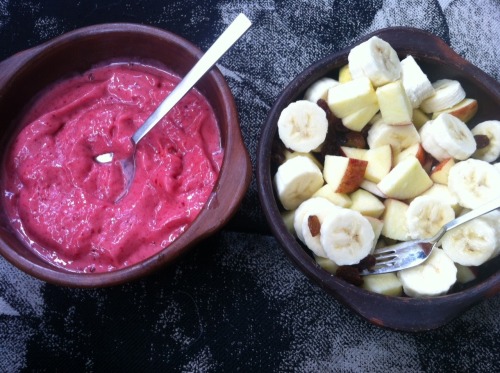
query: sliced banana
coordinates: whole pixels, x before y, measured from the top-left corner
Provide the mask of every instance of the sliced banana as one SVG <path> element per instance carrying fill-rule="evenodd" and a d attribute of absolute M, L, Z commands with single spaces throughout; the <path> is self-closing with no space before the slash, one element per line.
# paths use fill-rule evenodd
<path fill-rule="evenodd" d="M 399 271 L 398 276 L 402 283 L 403 289 L 405 294 L 411 297 L 426 297 L 442 295 L 447 293 L 451 287 L 456 282 L 457 276 L 457 270 L 453 261 L 446 255 L 442 249 L 436 248 L 425 262 L 415 267 Z"/>
<path fill-rule="evenodd" d="M 302 232 L 302 223 L 306 214 L 311 215 L 315 214 L 319 211 L 321 211 L 326 207 L 324 206 L 329 206 L 330 202 L 324 198 L 320 197 L 313 197 L 308 199 L 301 203 L 295 211 L 293 225 L 293 229 L 297 237 L 300 241 L 304 242 L 304 238 Z"/>
<path fill-rule="evenodd" d="M 409 147 L 420 142 L 420 135 L 413 124 L 394 126 L 388 124 L 381 119 L 377 119 L 372 125 L 368 131 L 367 142 L 370 148 L 370 149 L 379 147 L 390 144 L 395 154 L 396 154 Z"/>
<path fill-rule="evenodd" d="M 425 100 L 434 94 L 434 88 L 431 83 L 426 74 L 423 73 L 419 65 L 411 55 L 409 55 L 401 61 L 402 75 L 402 81 L 404 88 L 413 108 L 418 108 L 424 99 Z"/>
<path fill-rule="evenodd" d="M 455 212 L 451 206 L 437 197 L 427 195 L 416 197 L 409 205 L 406 215 L 407 225 L 410 237 L 413 239 L 420 239 L 433 237 L 441 228 L 445 224 L 455 218 Z"/>
<path fill-rule="evenodd" d="M 448 187 L 457 197 L 459 204 L 463 207 L 473 209 L 500 196 L 500 174 L 494 166 L 487 162 L 474 159 L 468 159 L 457 163 L 450 169 L 448 179 Z"/>
<path fill-rule="evenodd" d="M 286 210 L 292 210 L 298 207 L 304 201 L 312 196 L 324 183 L 322 172 L 316 164 L 309 158 L 305 156 L 296 156 L 286 161 L 279 166 L 274 178 L 275 187 L 280 201 L 283 206 Z"/>
<path fill-rule="evenodd" d="M 374 86 L 377 87 L 399 79 L 401 75 L 401 63 L 395 50 L 386 41 L 375 36 L 351 49 L 348 56 L 350 75 L 355 79 L 364 76 L 368 77 Z"/>
<path fill-rule="evenodd" d="M 433 95 L 423 101 L 419 107 L 426 113 L 431 113 L 444 110 L 452 107 L 462 101 L 467 96 L 459 81 L 447 79 L 442 79 L 433 83 L 434 93 Z"/>
<path fill-rule="evenodd" d="M 489 140 L 489 144 L 484 148 L 475 150 L 477 151 L 471 157 L 489 162 L 494 162 L 500 155 L 500 121 L 496 120 L 490 120 L 479 123 L 475 126 L 471 131 L 474 136 L 479 135 L 486 135 Z"/>
<path fill-rule="evenodd" d="M 478 218 L 451 230 L 445 234 L 441 241 L 442 248 L 447 255 L 456 263 L 466 266 L 478 266 L 490 259 L 495 251 L 497 243 L 495 229 L 486 221 Z"/>
<path fill-rule="evenodd" d="M 335 262 L 338 265 L 350 265 L 357 264 L 371 252 L 375 235 L 372 226 L 369 221 L 358 212 L 347 209 L 341 209 L 341 210 L 327 216 L 321 226 L 321 243 L 328 258 Z"/>
<path fill-rule="evenodd" d="M 303 241 L 305 244 L 312 252 L 318 256 L 327 258 L 327 256 L 323 248 L 321 241 L 321 231 L 319 230 L 324 221 L 326 217 L 339 211 L 341 208 L 331 203 L 325 203 L 320 206 L 314 206 L 317 208 L 306 211 L 303 217 L 302 222 L 302 228 L 301 226 Z M 311 230 L 311 225 L 310 218 L 314 219 L 319 225 L 317 232 Z"/>
<path fill-rule="evenodd" d="M 436 159 L 439 161 L 449 158 L 453 158 L 459 160 L 464 160 L 470 157 L 476 150 L 476 142 L 472 133 L 465 123 L 451 114 L 443 113 L 433 120 L 426 123 L 420 130 L 420 136 L 423 148 Z"/>
<path fill-rule="evenodd" d="M 336 85 L 340 84 L 336 79 L 325 77 L 318 80 L 311 85 L 306 91 L 304 95 L 304 99 L 312 102 L 317 103 L 321 99 L 326 101 L 328 96 L 328 90 Z"/>
<path fill-rule="evenodd" d="M 309 152 L 319 147 L 324 141 L 326 137 L 328 129 L 328 123 L 325 111 L 316 104 L 306 100 L 299 100 L 292 103 L 282 111 L 278 120 L 278 130 L 279 136 L 286 147 L 298 152 Z"/>

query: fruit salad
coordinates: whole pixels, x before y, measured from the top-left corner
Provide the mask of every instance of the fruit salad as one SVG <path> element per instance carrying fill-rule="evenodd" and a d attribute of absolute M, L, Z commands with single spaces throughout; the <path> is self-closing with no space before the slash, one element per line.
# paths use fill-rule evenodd
<path fill-rule="evenodd" d="M 277 167 L 274 177 L 275 193 L 282 207 L 284 221 L 288 228 L 311 253 L 322 268 L 352 283 L 378 293 L 396 296 L 425 297 L 447 294 L 457 282 L 464 283 L 475 279 L 475 269 L 500 254 L 500 211 L 495 211 L 449 231 L 428 259 L 420 265 L 394 273 L 360 276 L 360 270 L 373 265 L 372 253 L 375 248 L 403 241 L 433 237 L 444 224 L 462 214 L 500 196 L 500 165 L 496 162 L 500 155 L 500 121 L 495 118 L 476 124 L 471 130 L 467 124 L 478 111 L 478 100 L 468 97 L 459 80 L 442 79 L 431 82 L 415 58 L 410 55 L 401 60 L 390 44 L 375 36 L 353 48 L 348 55 L 348 64 L 340 68 L 338 78 L 324 77 L 313 83 L 300 100 L 290 103 L 282 112 L 277 123 L 278 129 Z"/>

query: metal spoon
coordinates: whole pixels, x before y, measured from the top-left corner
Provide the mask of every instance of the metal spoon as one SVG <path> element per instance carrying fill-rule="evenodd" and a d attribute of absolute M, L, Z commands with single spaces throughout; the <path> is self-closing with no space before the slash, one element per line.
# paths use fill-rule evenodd
<path fill-rule="evenodd" d="M 127 158 L 120 160 L 125 181 L 125 189 L 119 196 L 115 202 L 120 201 L 128 192 L 135 175 L 136 166 L 135 159 L 137 144 L 187 93 L 205 74 L 232 46 L 248 29 L 251 25 L 251 21 L 243 14 L 239 14 L 236 18 L 219 37 L 181 81 L 144 123 L 133 135 L 131 139 L 133 146 L 133 151 Z M 113 160 L 114 153 L 105 153 L 95 157 L 96 162 L 101 163 L 107 163 Z"/>

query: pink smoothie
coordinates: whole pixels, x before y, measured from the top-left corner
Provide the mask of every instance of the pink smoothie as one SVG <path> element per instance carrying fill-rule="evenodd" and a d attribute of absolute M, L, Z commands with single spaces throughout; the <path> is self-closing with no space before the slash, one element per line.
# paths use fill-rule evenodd
<path fill-rule="evenodd" d="M 212 109 L 207 100 L 194 89 L 180 101 L 173 110 L 138 143 L 136 163 L 137 171 L 129 193 L 120 202 L 114 203 L 124 188 L 124 181 L 119 160 L 126 157 L 132 150 L 130 138 L 134 132 L 148 117 L 179 81 L 177 77 L 157 69 L 137 64 L 115 64 L 94 69 L 82 75 L 59 83 L 39 97 L 22 120 L 24 127 L 11 146 L 5 165 L 6 183 L 3 195 L 6 212 L 22 238 L 41 256 L 55 265 L 76 272 L 105 272 L 125 267 L 150 257 L 179 237 L 193 221 L 207 202 L 217 180 L 223 157 L 219 129 Z M 98 154 L 115 152 L 114 162 L 99 165 L 94 159 Z"/>

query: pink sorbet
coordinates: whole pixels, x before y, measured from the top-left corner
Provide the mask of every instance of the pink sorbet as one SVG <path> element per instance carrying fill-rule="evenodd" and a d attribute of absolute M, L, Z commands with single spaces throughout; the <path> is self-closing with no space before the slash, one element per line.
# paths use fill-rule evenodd
<path fill-rule="evenodd" d="M 166 247 L 187 229 L 207 202 L 218 178 L 223 156 L 220 133 L 214 113 L 208 101 L 196 90 L 192 90 L 138 143 L 136 159 L 137 172 L 128 194 L 121 201 L 115 202 L 125 186 L 119 161 L 132 152 L 131 136 L 179 82 L 179 78 L 162 70 L 139 64 L 113 64 L 94 69 L 84 74 L 59 83 L 40 96 L 22 119 L 22 130 L 12 144 L 5 165 L 6 178 L 4 194 L 5 209 L 14 227 L 22 238 L 41 256 L 55 265 L 76 272 L 105 272 L 125 267 L 144 260 Z M 106 165 L 95 162 L 95 156 L 114 151 L 114 160 Z"/>

